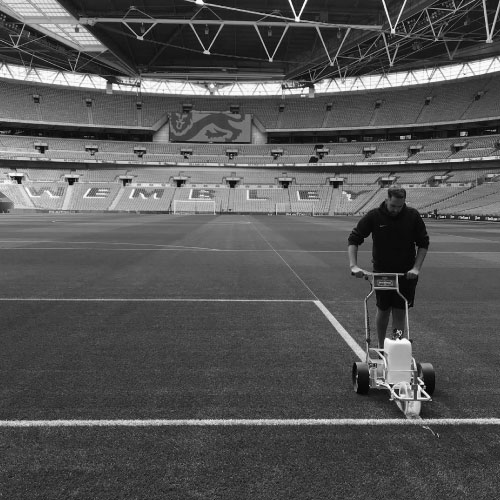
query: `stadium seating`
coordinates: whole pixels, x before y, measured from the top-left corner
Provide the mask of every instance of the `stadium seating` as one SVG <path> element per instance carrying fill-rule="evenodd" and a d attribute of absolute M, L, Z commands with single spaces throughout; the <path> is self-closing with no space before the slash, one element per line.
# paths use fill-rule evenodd
<path fill-rule="evenodd" d="M 379 185 L 363 186 L 347 186 L 343 188 L 334 199 L 336 204 L 330 207 L 330 215 L 341 214 L 349 215 L 365 213 L 370 209 L 374 208 L 380 204 L 386 194 L 386 190 L 382 191 Z M 381 194 L 380 201 L 376 194 Z"/>
<path fill-rule="evenodd" d="M 24 185 L 24 189 L 30 198 L 35 208 L 51 210 L 62 210 L 68 185 L 66 182 L 26 182 Z"/>
<path fill-rule="evenodd" d="M 31 198 L 29 197 L 24 188 L 24 186 L 17 184 L 3 183 L 5 184 L 0 184 L 0 192 L 9 198 L 14 204 L 14 209 L 35 209 L 35 206 Z"/>
<path fill-rule="evenodd" d="M 386 195 L 385 186 L 392 180 L 408 189 L 408 203 L 422 211 L 437 210 L 442 213 L 481 213 L 486 210 L 498 213 L 499 177 L 492 179 L 487 174 L 500 172 L 500 134 L 469 136 L 465 130 L 456 137 L 417 140 L 377 141 L 370 137 L 371 131 L 418 125 L 497 120 L 500 114 L 498 77 L 488 76 L 423 86 L 322 95 L 317 93 L 314 99 L 294 96 L 219 98 L 210 97 L 146 95 L 139 96 L 119 91 L 111 95 L 99 90 L 67 88 L 6 81 L 0 82 L 2 101 L 0 119 L 5 126 L 0 136 L 0 190 L 14 201 L 15 209 L 64 210 L 169 211 L 176 200 L 202 199 L 215 200 L 217 210 L 268 213 L 279 210 L 295 212 L 314 206 L 315 213 L 341 214 L 361 214 L 378 205 Z M 168 143 L 168 123 L 171 113 L 180 113 L 186 101 L 199 111 L 228 112 L 232 104 L 238 104 L 242 113 L 251 114 L 258 129 L 254 144 L 196 143 Z M 112 130 L 134 138 L 128 141 L 84 139 L 20 135 L 7 127 L 14 115 L 18 122 L 47 125 L 49 129 Z M 267 143 L 263 129 L 272 132 L 333 131 L 333 140 L 315 144 Z M 361 129 L 368 136 L 357 142 L 339 136 L 338 130 Z M 136 140 L 146 130 L 153 141 Z M 330 185 L 332 177 L 342 184 L 338 188 Z"/>
<path fill-rule="evenodd" d="M 324 146 L 329 152 L 321 158 L 317 155 L 315 145 L 289 144 L 266 145 L 248 144 L 234 146 L 238 153 L 232 160 L 226 155 L 227 145 L 222 144 L 198 144 L 188 145 L 193 154 L 185 156 L 181 155 L 182 146 L 178 144 L 116 141 L 95 141 L 42 137 L 38 138 L 6 135 L 0 135 L 0 158 L 12 158 L 75 161 L 89 163 L 127 163 L 132 166 L 145 165 L 152 163 L 187 165 L 235 166 L 240 165 L 270 166 L 283 165 L 308 165 L 312 156 L 319 164 L 388 163 L 392 162 L 413 164 L 431 160 L 474 159 L 493 158 L 499 156 L 500 135 L 439 139 L 429 139 L 418 142 L 420 149 L 412 154 L 409 150 L 416 141 L 406 141 L 330 143 Z M 47 148 L 43 154 L 34 148 L 37 142 L 46 144 Z M 143 148 L 147 152 L 140 158 L 134 152 L 134 148 Z M 270 155 L 273 149 L 283 151 L 277 158 Z M 453 147 L 458 143 L 463 145 L 458 151 Z M 95 146 L 98 151 L 87 150 L 89 146 Z M 372 149 L 371 154 L 365 154 L 365 148 Z"/>
<path fill-rule="evenodd" d="M 409 172 L 399 172 L 399 171 L 392 174 L 395 177 L 398 184 L 424 184 L 426 183 L 437 175 L 443 175 L 446 173 L 443 171 L 431 171 Z"/>
<path fill-rule="evenodd" d="M 13 200 L 15 209 L 103 211 L 171 211 L 173 200 L 214 200 L 218 211 L 265 213 L 275 213 L 277 203 L 282 211 L 301 212 L 318 213 L 337 214 L 362 214 L 379 205 L 386 196 L 386 189 L 381 186 L 381 178 L 392 177 L 407 189 L 407 203 L 423 212 L 430 212 L 437 208 L 439 213 L 481 213 L 498 214 L 498 200 L 500 196 L 500 169 L 454 170 L 431 170 L 415 172 L 309 172 L 305 169 L 285 172 L 277 169 L 238 169 L 234 171 L 221 169 L 180 171 L 177 167 L 127 170 L 37 169 L 33 168 L 23 171 L 25 177 L 21 185 L 10 180 L 8 169 L 4 171 L 0 191 Z M 243 180 L 232 189 L 222 181 L 227 177 L 238 177 Z M 172 178 L 181 175 L 189 181 L 179 189 Z M 344 184 L 337 188 L 328 184 L 331 177 L 344 179 Z M 72 187 L 66 182 L 65 176 L 81 176 Z M 282 177 L 292 180 L 287 190 L 277 180 Z M 130 179 L 131 183 L 125 186 L 121 177 Z M 443 178 L 438 182 L 433 179 L 437 176 Z"/>
<path fill-rule="evenodd" d="M 64 181 L 64 176 L 71 173 L 69 169 L 48 169 L 22 168 L 23 172 L 27 175 L 27 179 L 33 182 L 53 182 Z"/>
<path fill-rule="evenodd" d="M 437 209 L 440 213 L 445 214 L 466 212 L 471 214 L 471 211 L 475 213 L 479 212 L 483 212 L 485 206 L 491 207 L 496 205 L 500 197 L 500 182 L 493 182 L 489 183 L 485 183 L 473 188 L 463 190 L 454 196 L 436 202 L 427 208 L 431 210 Z"/>
<path fill-rule="evenodd" d="M 275 213 L 277 204 L 280 204 L 283 212 L 287 212 L 291 211 L 290 198 L 288 190 L 280 189 L 274 189 L 252 188 L 248 189 L 242 188 L 231 190 L 232 196 L 232 205 L 229 206 L 232 212 L 268 213 Z"/>
<path fill-rule="evenodd" d="M 172 201 L 173 202 L 178 200 L 183 201 L 215 201 L 215 208 L 217 212 L 228 212 L 229 194 L 230 188 L 221 188 L 197 189 L 195 192 L 193 188 L 186 187 L 176 188 Z M 198 197 L 194 194 L 198 192 Z"/>
<path fill-rule="evenodd" d="M 462 208 L 461 210 L 453 211 L 453 213 L 472 215 L 496 216 L 500 215 L 500 201 L 492 201 L 491 203 L 487 203 L 471 208 Z"/>
<path fill-rule="evenodd" d="M 126 170 L 117 168 L 118 169 L 111 169 L 78 169 L 74 172 L 79 176 L 81 182 L 85 183 L 102 182 L 112 182 L 117 180 L 121 176 L 126 175 Z"/>
<path fill-rule="evenodd" d="M 445 200 L 462 192 L 470 188 L 464 187 L 448 187 L 427 187 L 421 188 L 415 187 L 407 189 L 407 201 L 408 205 L 413 207 L 422 211 L 429 211 L 428 207 L 432 206 L 436 201 Z"/>
<path fill-rule="evenodd" d="M 176 188 L 168 187 L 138 187 L 128 186 L 123 188 L 117 196 L 114 204 L 110 206 L 110 210 L 121 211 L 134 211 L 141 212 L 155 211 L 168 212 L 171 208 L 171 204 Z"/>
<path fill-rule="evenodd" d="M 354 127 L 358 128 L 440 123 L 447 123 L 463 120 L 478 120 L 500 115 L 500 105 L 497 98 L 500 85 L 494 76 L 488 75 L 425 86 L 403 87 L 361 92 L 340 93 L 329 95 L 317 93 L 314 100 L 298 96 L 210 98 L 190 96 L 143 95 L 139 98 L 133 93 L 116 93 L 109 95 L 102 90 L 81 89 L 77 90 L 54 86 L 43 86 L 25 82 L 1 82 L 0 89 L 3 104 L 0 113 L 0 119 L 9 120 L 14 116 L 23 121 L 102 126 L 127 129 L 157 129 L 166 124 L 170 114 L 181 112 L 184 102 L 189 101 L 193 110 L 227 112 L 232 104 L 239 104 L 241 113 L 251 114 L 268 130 L 287 130 L 329 128 L 334 129 Z M 39 95 L 39 103 L 34 102 L 33 95 Z"/>
<path fill-rule="evenodd" d="M 82 211 L 99 211 L 108 210 L 120 190 L 120 184 L 111 182 L 91 183 L 79 182 L 72 187 L 74 188 L 69 206 L 69 210 Z"/>

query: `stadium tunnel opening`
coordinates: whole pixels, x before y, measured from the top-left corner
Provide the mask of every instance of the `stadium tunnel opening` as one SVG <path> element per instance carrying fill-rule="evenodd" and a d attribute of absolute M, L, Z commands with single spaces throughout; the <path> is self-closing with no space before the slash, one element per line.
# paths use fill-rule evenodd
<path fill-rule="evenodd" d="M 176 184 L 176 187 L 180 188 L 185 186 L 186 182 L 187 182 L 187 178 L 181 177 L 174 177 L 174 179 L 173 179 Z"/>
<path fill-rule="evenodd" d="M 9 213 L 12 208 L 13 210 L 14 206 L 14 205 L 13 201 L 2 193 L 0 191 L 0 213 Z"/>
<path fill-rule="evenodd" d="M 231 175 L 225 178 L 225 181 L 229 188 L 235 188 L 238 186 L 242 179 L 235 173 L 237 172 L 231 172 Z"/>
<path fill-rule="evenodd" d="M 329 184 L 334 188 L 336 189 L 344 185 L 344 179 L 341 177 L 331 177 L 329 180 Z"/>

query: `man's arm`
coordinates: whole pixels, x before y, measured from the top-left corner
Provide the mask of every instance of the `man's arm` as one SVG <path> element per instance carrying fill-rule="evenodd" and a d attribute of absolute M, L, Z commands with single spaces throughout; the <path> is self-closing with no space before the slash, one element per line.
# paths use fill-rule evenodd
<path fill-rule="evenodd" d="M 421 268 L 425 259 L 428 249 L 430 240 L 427 231 L 425 223 L 420 215 L 417 219 L 417 236 L 416 238 L 417 252 L 414 265 L 412 269 L 407 272 L 407 279 L 416 279 L 418 276 Z"/>
<path fill-rule="evenodd" d="M 349 263 L 351 271 L 351 273 L 357 277 L 362 277 L 365 275 L 365 271 L 358 266 L 357 264 L 358 246 L 351 243 L 348 247 L 348 251 Z"/>
<path fill-rule="evenodd" d="M 364 241 L 364 240 L 371 232 L 370 218 L 368 214 L 361 218 L 356 227 L 352 231 L 348 239 L 348 254 L 351 273 L 357 277 L 362 277 L 367 273 L 357 265 L 358 248 Z"/>
<path fill-rule="evenodd" d="M 425 259 L 427 252 L 427 248 L 423 247 L 419 247 L 416 256 L 414 265 L 412 269 L 408 271 L 406 275 L 408 279 L 416 279 L 418 276 L 422 265 Z"/>

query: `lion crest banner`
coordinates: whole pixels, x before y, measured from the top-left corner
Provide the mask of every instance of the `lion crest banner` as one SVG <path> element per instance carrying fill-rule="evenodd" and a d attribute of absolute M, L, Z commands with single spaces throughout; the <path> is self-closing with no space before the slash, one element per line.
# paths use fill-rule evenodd
<path fill-rule="evenodd" d="M 171 141 L 186 142 L 199 142 L 250 143 L 251 139 L 251 120 L 252 116 L 248 114 L 241 114 L 192 111 L 188 113 L 172 113 L 170 116 L 170 137 Z"/>

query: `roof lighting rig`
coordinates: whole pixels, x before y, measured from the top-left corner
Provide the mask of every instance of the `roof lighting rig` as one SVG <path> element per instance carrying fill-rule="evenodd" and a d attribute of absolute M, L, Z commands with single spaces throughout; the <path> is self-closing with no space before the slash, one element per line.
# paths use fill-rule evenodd
<path fill-rule="evenodd" d="M 353 4 L 351 0 L 328 2 L 317 0 L 242 0 L 237 2 L 194 0 L 142 0 L 139 7 L 130 4 L 128 0 L 113 0 L 113 11 L 97 0 L 23 0 L 2 0 L 3 15 L 0 19 L 0 47 L 16 49 L 8 54 L 12 61 L 17 58 L 23 65 L 30 58 L 43 67 L 64 68 L 64 59 L 55 54 L 65 47 L 81 54 L 79 67 L 86 72 L 104 72 L 104 76 L 131 77 L 142 75 L 141 67 L 147 67 L 149 73 L 163 79 L 217 81 L 305 81 L 312 84 L 338 77 L 342 79 L 427 67 L 474 60 L 479 52 L 482 57 L 499 55 L 495 42 L 498 32 L 497 24 L 500 7 L 500 0 L 374 0 Z M 53 55 L 37 50 L 34 40 L 42 38 L 54 44 Z M 32 40 L 23 44 L 21 34 L 6 31 L 6 25 L 10 19 Z M 29 14 L 25 6 L 36 10 L 37 14 Z M 222 72 L 216 68 L 229 68 L 231 72 Z M 55 11 L 44 6 L 54 4 Z"/>

